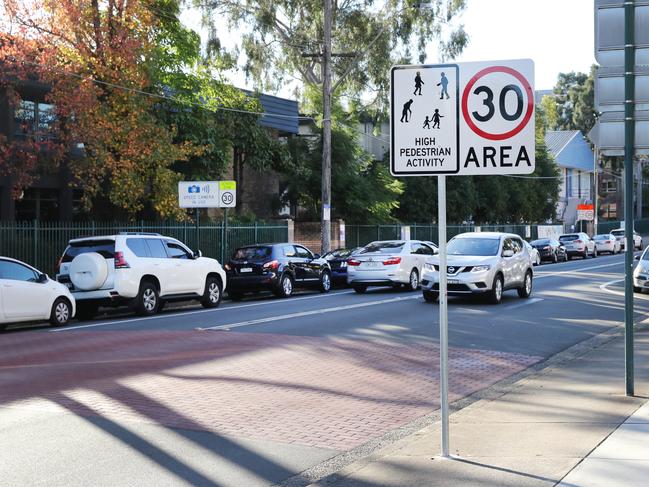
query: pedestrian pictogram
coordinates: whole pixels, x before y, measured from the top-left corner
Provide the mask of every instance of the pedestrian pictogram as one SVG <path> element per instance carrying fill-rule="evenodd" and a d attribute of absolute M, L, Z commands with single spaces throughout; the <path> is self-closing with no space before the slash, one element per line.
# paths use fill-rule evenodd
<path fill-rule="evenodd" d="M 391 72 L 392 92 L 391 170 L 394 175 L 434 175 L 439 174 L 462 175 L 528 174 L 534 171 L 535 162 L 534 92 L 533 87 L 534 67 L 532 60 L 504 61 L 433 65 L 395 66 Z M 413 78 L 415 82 L 414 98 L 412 90 Z M 401 109 L 401 116 L 394 112 L 397 108 Z"/>

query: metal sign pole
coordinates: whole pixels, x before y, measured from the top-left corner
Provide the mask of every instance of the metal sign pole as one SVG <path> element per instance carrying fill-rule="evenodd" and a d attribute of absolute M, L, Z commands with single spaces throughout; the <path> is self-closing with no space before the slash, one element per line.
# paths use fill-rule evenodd
<path fill-rule="evenodd" d="M 447 255 L 446 200 L 446 176 L 440 175 L 438 179 L 438 234 L 439 240 L 438 244 L 439 256 L 439 294 L 440 360 L 440 396 L 441 418 L 441 457 L 449 457 L 449 422 L 448 399 L 448 321 L 447 298 Z"/>

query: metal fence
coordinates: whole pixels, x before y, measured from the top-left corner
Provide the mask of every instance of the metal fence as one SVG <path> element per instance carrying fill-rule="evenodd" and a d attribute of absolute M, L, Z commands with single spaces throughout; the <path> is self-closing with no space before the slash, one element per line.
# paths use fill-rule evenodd
<path fill-rule="evenodd" d="M 604 222 L 598 222 L 597 232 L 601 234 L 602 233 L 606 233 L 616 229 L 622 228 L 625 223 L 618 221 L 608 221 Z M 645 235 L 649 234 L 649 218 L 645 219 L 638 219 L 634 220 L 634 229 L 639 233 Z"/>
<path fill-rule="evenodd" d="M 77 223 L 43 222 L 0 222 L 0 255 L 19 259 L 51 275 L 55 273 L 57 263 L 70 239 L 90 236 L 113 235 L 120 232 L 152 232 L 178 239 L 193 249 L 200 249 L 205 256 L 215 258 L 223 262 L 237 246 L 258 243 L 272 243 L 288 241 L 288 227 L 287 222 L 226 225 L 222 222 L 202 223 L 197 227 L 189 222 L 144 222 L 135 223 L 113 222 L 89 222 Z"/>

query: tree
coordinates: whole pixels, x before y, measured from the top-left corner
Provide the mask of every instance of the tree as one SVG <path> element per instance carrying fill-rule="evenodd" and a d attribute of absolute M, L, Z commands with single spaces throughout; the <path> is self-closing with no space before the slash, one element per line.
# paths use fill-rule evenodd
<path fill-rule="evenodd" d="M 580 130 L 585 136 L 595 124 L 596 116 L 596 110 L 594 104 L 594 79 L 597 67 L 592 66 L 589 74 L 574 72 L 559 74 L 557 83 L 554 88 L 554 99 L 556 110 L 556 119 L 554 115 L 555 110 L 552 106 L 552 100 L 545 96 L 542 104 L 546 110 L 548 126 L 553 130 Z"/>

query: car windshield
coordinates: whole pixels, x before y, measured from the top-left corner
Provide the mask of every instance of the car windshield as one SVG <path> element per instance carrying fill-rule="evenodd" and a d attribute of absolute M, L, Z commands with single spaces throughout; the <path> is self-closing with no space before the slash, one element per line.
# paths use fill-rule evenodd
<path fill-rule="evenodd" d="M 550 245 L 550 240 L 548 239 L 538 239 L 540 240 L 535 240 L 531 242 L 531 245 L 536 246 Z"/>
<path fill-rule="evenodd" d="M 272 253 L 271 247 L 265 246 L 258 246 L 254 247 L 246 247 L 237 249 L 234 253 L 232 259 L 235 260 L 246 260 L 253 261 L 262 260 L 266 259 L 270 257 Z"/>
<path fill-rule="evenodd" d="M 83 240 L 85 241 L 72 242 L 66 250 L 61 260 L 62 263 L 70 262 L 77 256 L 86 253 L 96 252 L 107 259 L 112 259 L 115 255 L 115 240 Z"/>
<path fill-rule="evenodd" d="M 611 232 L 614 236 L 623 236 L 625 235 L 625 231 L 623 230 L 615 230 Z"/>
<path fill-rule="evenodd" d="M 602 235 L 597 235 L 594 237 L 592 238 L 595 240 L 608 240 L 612 237 L 610 235 L 606 234 L 600 234 Z"/>
<path fill-rule="evenodd" d="M 332 251 L 325 254 L 321 257 L 327 260 L 331 260 L 341 258 L 346 258 L 351 255 L 352 251 L 351 249 L 339 249 Z"/>
<path fill-rule="evenodd" d="M 374 242 L 364 247 L 358 254 L 377 253 L 400 253 L 406 243 L 402 241 L 395 241 L 393 242 L 388 241 L 384 242 Z"/>
<path fill-rule="evenodd" d="M 492 256 L 497 255 L 500 244 L 500 238 L 457 238 L 450 241 L 447 248 L 447 253 L 450 255 L 488 256 Z"/>
<path fill-rule="evenodd" d="M 579 235 L 573 234 L 569 235 L 563 235 L 559 237 L 560 242 L 569 241 L 579 240 Z"/>

